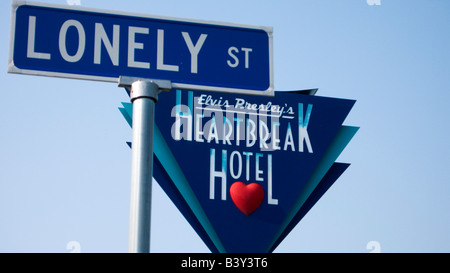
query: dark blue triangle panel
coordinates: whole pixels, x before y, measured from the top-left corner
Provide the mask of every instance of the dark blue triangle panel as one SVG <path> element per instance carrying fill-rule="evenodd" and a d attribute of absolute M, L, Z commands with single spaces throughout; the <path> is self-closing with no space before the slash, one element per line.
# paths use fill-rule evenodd
<path fill-rule="evenodd" d="M 154 177 L 166 193 L 212 252 L 272 252 L 344 171 L 348 164 L 334 162 L 359 128 L 341 125 L 356 101 L 303 95 L 298 92 L 276 92 L 274 97 L 260 97 L 241 95 L 180 90 L 160 94 L 155 115 L 154 153 L 156 158 L 154 166 Z M 123 104 L 122 113 L 131 127 L 132 108 L 131 104 Z"/>
<path fill-rule="evenodd" d="M 215 241 L 221 243 L 222 252 L 267 252 L 280 232 L 283 223 L 290 222 L 289 218 L 300 194 L 341 129 L 342 124 L 353 105 L 354 101 L 279 92 L 272 98 L 227 94 L 174 90 L 160 95 L 156 111 L 156 123 L 175 160 L 179 165 L 179 175 L 183 176 L 193 194 L 190 198 L 199 203 L 201 210 L 196 212 L 205 217 L 204 223 L 214 232 Z M 259 188 L 260 196 L 242 201 L 236 201 L 231 194 L 231 186 L 239 182 Z M 248 195 L 249 188 L 244 187 L 238 190 L 240 194 Z"/>

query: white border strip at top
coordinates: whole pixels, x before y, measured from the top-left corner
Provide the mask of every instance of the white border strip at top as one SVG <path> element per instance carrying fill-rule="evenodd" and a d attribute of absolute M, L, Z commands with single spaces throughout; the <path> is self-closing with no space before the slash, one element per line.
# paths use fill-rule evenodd
<path fill-rule="evenodd" d="M 268 34 L 269 42 L 269 88 L 266 90 L 254 90 L 200 85 L 188 84 L 172 82 L 172 88 L 197 90 L 204 91 L 210 91 L 245 94 L 268 96 L 274 96 L 273 50 L 273 27 L 259 26 L 212 21 L 153 15 L 129 12 L 115 11 L 77 6 L 69 6 L 47 3 L 40 3 L 21 0 L 12 0 L 9 49 L 8 66 L 8 73 L 22 74 L 63 78 L 87 80 L 118 83 L 118 78 L 114 77 L 107 77 L 78 74 L 22 69 L 15 66 L 13 61 L 14 51 L 16 12 L 19 7 L 23 5 L 42 7 L 56 8 L 66 10 L 82 11 L 118 15 L 130 16 L 144 18 L 165 20 L 212 25 L 262 30 Z"/>

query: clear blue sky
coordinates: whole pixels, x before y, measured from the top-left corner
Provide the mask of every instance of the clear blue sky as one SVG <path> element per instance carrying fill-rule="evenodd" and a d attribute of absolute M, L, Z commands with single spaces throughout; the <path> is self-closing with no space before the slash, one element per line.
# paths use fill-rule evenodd
<path fill-rule="evenodd" d="M 448 138 L 450 130 L 450 32 L 450 0 L 381 0 L 381 5 L 368 5 L 366 0 L 342 0 L 216 1 L 80 0 L 82 6 L 140 13 L 267 26 L 274 27 L 275 90 L 319 88 L 318 95 L 358 100 L 344 124 L 362 127 L 337 161 L 353 164 L 347 170 L 277 249 L 276 252 L 369 252 L 368 243 L 375 240 L 384 252 L 450 252 L 450 146 Z M 131 140 L 131 130 L 117 108 L 129 98 L 122 89 L 111 83 L 96 82 L 7 74 L 11 1 L 1 1 L 0 32 L 4 38 L 0 43 L 0 62 L 5 66 L 0 74 L 2 110 L 0 118 L 0 252 L 68 252 L 68 242 L 76 241 L 83 252 L 127 252 L 130 167 L 130 150 L 125 142 Z M 155 182 L 153 192 L 151 252 L 208 252 L 207 248 Z M 46 3 L 68 4 L 66 0 L 42 0 Z"/>

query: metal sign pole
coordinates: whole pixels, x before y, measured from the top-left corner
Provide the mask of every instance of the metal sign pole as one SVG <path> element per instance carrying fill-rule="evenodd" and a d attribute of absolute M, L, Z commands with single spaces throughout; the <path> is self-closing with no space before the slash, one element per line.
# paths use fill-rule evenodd
<path fill-rule="evenodd" d="M 170 91 L 170 83 L 166 81 L 162 82 L 163 87 L 159 86 L 158 81 L 121 77 L 119 81 L 119 86 L 131 87 L 130 97 L 133 104 L 132 125 L 132 143 L 131 176 L 130 202 L 129 237 L 129 253 L 150 253 L 151 204 L 153 159 L 153 144 L 154 116 L 155 106 L 159 93 L 164 89 L 164 85 L 168 85 Z"/>

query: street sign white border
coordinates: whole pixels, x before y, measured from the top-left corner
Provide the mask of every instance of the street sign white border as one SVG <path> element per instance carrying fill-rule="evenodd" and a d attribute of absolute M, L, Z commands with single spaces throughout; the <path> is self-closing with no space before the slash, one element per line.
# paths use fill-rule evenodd
<path fill-rule="evenodd" d="M 78 74 L 54 72 L 34 70 L 22 69 L 16 67 L 13 60 L 14 52 L 15 27 L 16 17 L 16 12 L 19 7 L 24 5 L 40 7 L 57 8 L 57 9 L 81 11 L 100 13 L 104 13 L 114 15 L 120 15 L 144 18 L 167 20 L 183 22 L 204 24 L 222 26 L 251 29 L 262 30 L 267 33 L 269 40 L 269 88 L 263 91 L 259 90 L 243 89 L 200 85 L 188 84 L 172 82 L 172 87 L 176 89 L 185 89 L 205 91 L 211 91 L 255 95 L 274 96 L 273 50 L 273 27 L 268 27 L 229 23 L 212 21 L 161 16 L 127 12 L 114 11 L 76 6 L 70 6 L 46 3 L 40 3 L 21 0 L 12 0 L 9 49 L 8 68 L 8 73 L 55 77 L 62 78 L 77 79 L 117 83 L 120 77 L 107 77 Z"/>

